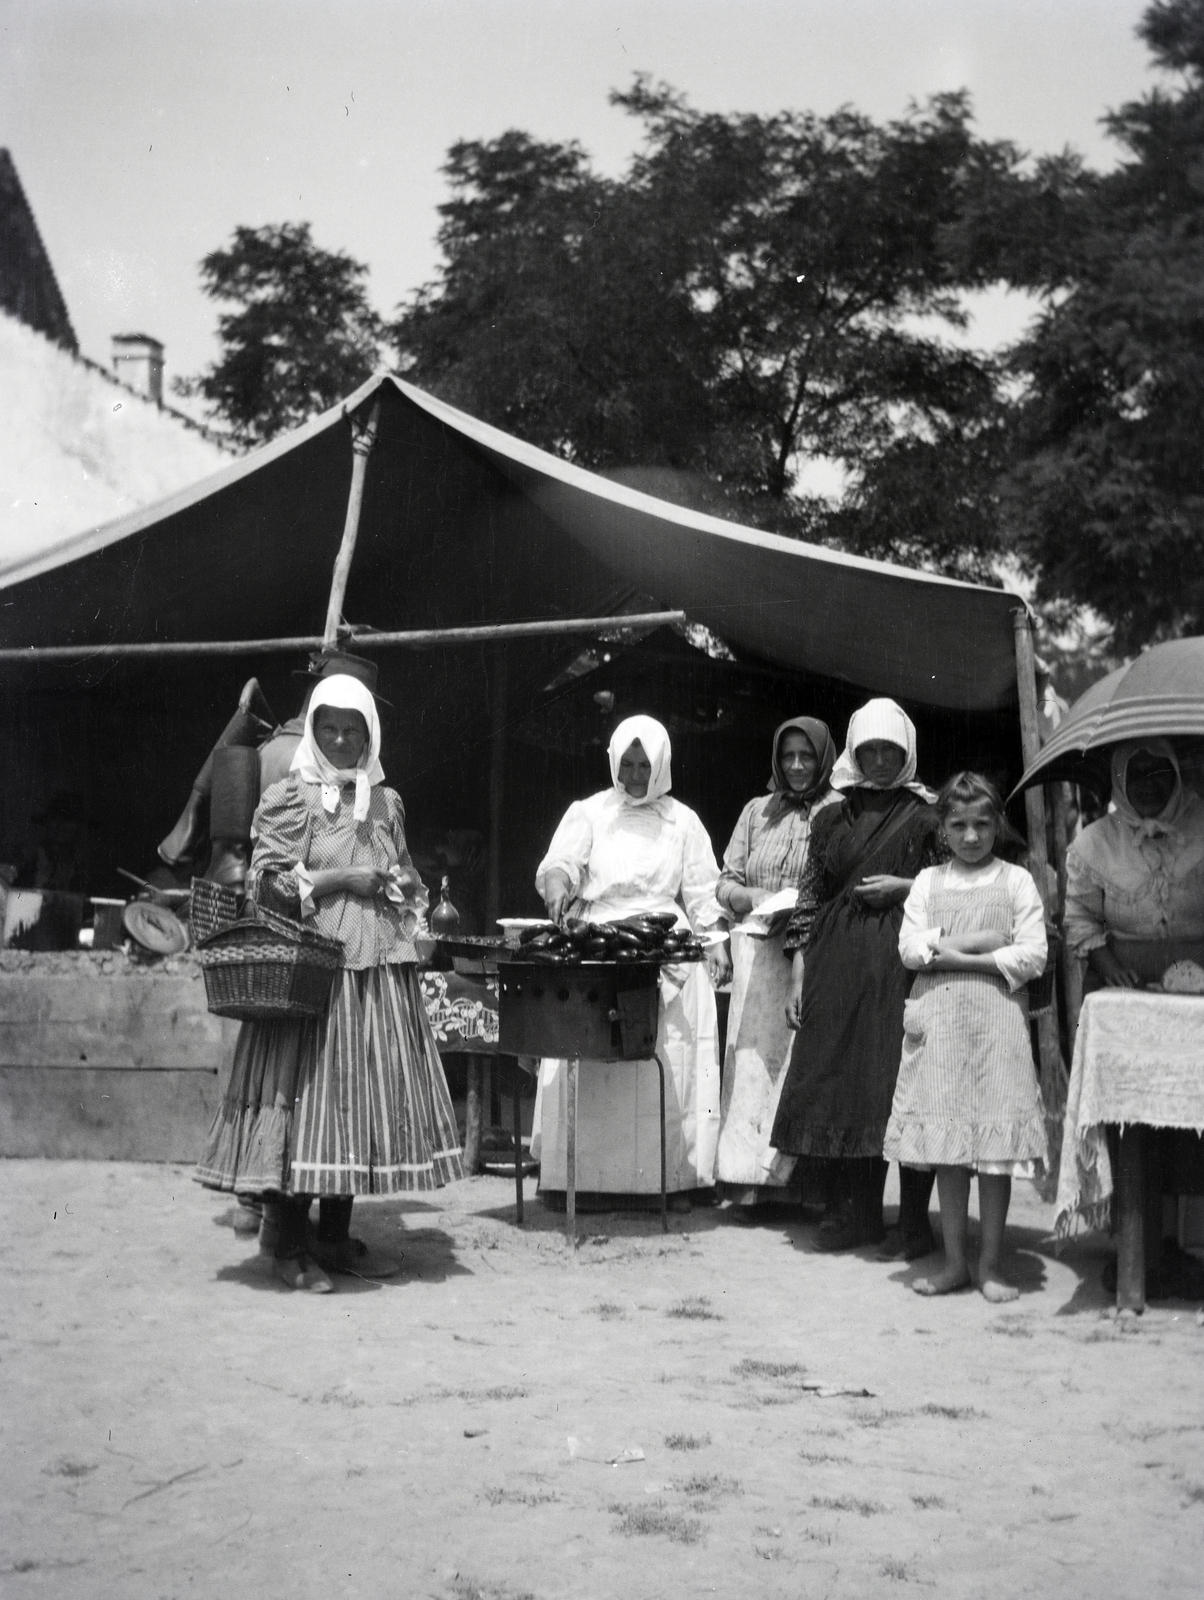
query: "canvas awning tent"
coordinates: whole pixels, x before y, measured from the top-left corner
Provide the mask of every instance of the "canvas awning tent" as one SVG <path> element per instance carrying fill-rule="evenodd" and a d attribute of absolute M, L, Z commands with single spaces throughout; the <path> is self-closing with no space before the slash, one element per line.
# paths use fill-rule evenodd
<path fill-rule="evenodd" d="M 341 612 L 353 625 L 396 633 L 675 609 L 707 627 L 735 653 L 726 663 L 689 649 L 666 629 L 623 651 L 601 644 L 594 657 L 610 663 L 577 680 L 571 665 L 590 641 L 556 639 L 493 647 L 380 650 L 390 774 L 417 815 L 504 841 L 507 879 L 496 892 L 526 910 L 537 856 L 566 800 L 605 781 L 606 710 L 653 710 L 672 726 L 679 793 L 698 808 L 721 850 L 741 803 L 764 781 L 769 731 L 799 708 L 828 719 L 839 739 L 851 709 L 869 693 L 891 694 L 907 703 L 918 723 L 924 772 L 934 782 L 959 765 L 982 765 L 1010 788 L 1024 766 L 1017 709 L 1017 597 L 780 538 L 683 508 L 577 468 L 480 422 L 389 375 L 380 375 L 312 423 L 144 510 L 6 562 L 0 547 L 0 725 L 6 780 L 0 787 L 0 853 L 31 838 L 29 820 L 61 786 L 86 797 L 107 888 L 117 864 L 145 873 L 246 676 L 258 674 L 280 716 L 296 710 L 298 651 L 271 653 L 270 641 L 322 634 L 353 481 L 352 428 L 378 409 L 378 431 L 364 470 L 358 537 Z M 183 642 L 224 644 L 225 655 L 114 659 L 98 652 L 131 645 L 175 649 Z M 269 641 L 246 655 L 228 655 L 236 641 Z M 502 847 L 488 852 L 495 875 Z"/>
<path fill-rule="evenodd" d="M 893 694 L 914 709 L 930 778 L 961 764 L 985 765 L 1010 786 L 1037 745 L 1031 630 L 1018 597 L 796 542 L 688 510 L 567 464 L 384 374 L 308 425 L 149 508 L 0 565 L 0 736 L 7 758 L 0 833 L 45 796 L 50 772 L 83 791 L 112 865 L 146 864 L 229 709 L 237 678 L 283 660 L 196 658 L 50 660 L 45 649 L 280 639 L 323 630 L 353 482 L 352 421 L 377 410 L 378 430 L 363 472 L 357 543 L 340 614 L 354 625 L 392 632 L 610 615 L 655 606 L 682 611 L 730 646 L 743 679 L 723 706 L 707 656 L 695 671 L 663 652 L 625 685 L 636 709 L 660 712 L 673 728 L 676 779 L 721 848 L 741 802 L 764 781 L 768 733 L 780 715 L 803 708 L 829 718 L 839 738 L 852 705 L 869 693 Z M 570 737 L 558 746 L 538 724 L 548 702 L 548 646 L 484 655 L 479 648 L 394 652 L 388 668 L 390 773 L 415 811 L 489 837 L 490 885 L 483 912 L 530 910 L 534 864 L 565 801 L 604 782 L 603 694 L 578 696 L 566 713 Z M 1040 797 L 1027 796 L 1031 865 L 1044 883 L 1045 833 Z M 1038 1019 L 1043 1068 L 1057 1061 L 1056 1024 Z M 278 674 L 280 700 L 297 697 Z"/>
<path fill-rule="evenodd" d="M 624 586 L 684 612 L 749 657 L 926 705 L 970 712 L 1006 707 L 1017 699 L 1012 595 L 788 540 L 682 508 L 587 472 L 468 416 L 390 375 L 380 375 L 314 422 L 149 508 L 6 564 L 0 550 L 0 647 L 256 638 L 321 630 L 351 475 L 348 416 L 380 400 L 379 433 L 368 464 L 357 548 L 344 610 L 357 623 L 393 629 L 599 614 Z"/>

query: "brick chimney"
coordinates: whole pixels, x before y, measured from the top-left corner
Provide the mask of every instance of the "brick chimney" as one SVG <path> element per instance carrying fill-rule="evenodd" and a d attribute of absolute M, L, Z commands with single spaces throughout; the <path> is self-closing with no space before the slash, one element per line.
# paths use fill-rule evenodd
<path fill-rule="evenodd" d="M 162 406 L 163 388 L 164 346 L 154 338 L 141 333 L 116 334 L 112 338 L 112 362 L 115 376 L 123 383 L 157 404 Z"/>

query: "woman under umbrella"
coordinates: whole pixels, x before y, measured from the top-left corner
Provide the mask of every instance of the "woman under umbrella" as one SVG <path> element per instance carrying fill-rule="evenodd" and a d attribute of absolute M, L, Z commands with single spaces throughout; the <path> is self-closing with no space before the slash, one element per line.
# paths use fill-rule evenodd
<path fill-rule="evenodd" d="M 881 1153 L 901 1056 L 904 1004 L 912 979 L 897 954 L 903 903 L 918 872 L 946 855 L 932 793 L 916 778 L 916 734 L 910 718 L 890 699 L 873 699 L 850 719 L 844 752 L 833 771 L 832 784 L 845 798 L 816 818 L 796 909 L 789 924 L 786 947 L 795 957 L 788 1016 L 797 1036 L 770 1141 L 777 1149 L 824 1162 L 828 1206 L 816 1240 L 820 1249 L 840 1250 L 883 1238 L 882 1200 L 886 1169 Z M 934 1246 L 927 1215 L 933 1175 L 903 1170 L 901 1174 L 900 1249 L 913 1259 Z"/>
<path fill-rule="evenodd" d="M 668 1192 L 677 1196 L 677 1209 L 689 1209 L 688 1191 L 712 1188 L 719 1119 L 719 1061 L 714 982 L 724 982 L 731 972 L 715 889 L 719 872 L 709 837 L 695 813 L 671 795 L 671 747 L 666 728 L 648 716 L 634 716 L 619 724 L 609 745 L 612 786 L 568 808 L 537 871 L 536 886 L 554 920 L 569 914 L 592 922 L 613 922 L 637 913 L 671 913 L 710 943 L 705 974 L 697 964 L 668 965 L 661 970 L 659 1046 L 666 1065 L 666 1160 Z M 654 1060 L 582 1063 L 578 1093 L 576 1168 L 580 1195 L 653 1195 L 660 1190 L 659 1074 Z M 555 1192 L 566 1190 L 567 1062 L 546 1058 L 541 1067 L 531 1151 L 541 1162 L 541 1188 Z"/>
<path fill-rule="evenodd" d="M 766 924 L 757 922 L 757 908 L 782 890 L 797 890 L 805 863 L 813 822 L 820 809 L 839 798 L 828 784 L 837 752 L 826 724 L 810 717 L 795 717 L 778 726 L 772 743 L 770 793 L 758 796 L 746 804 L 731 835 L 717 889 L 717 900 L 734 921 L 732 940 L 733 977 L 724 1066 L 717 1177 L 739 1204 L 772 1198 L 790 1179 L 796 1158 L 774 1150 L 768 1143 L 794 1038 L 785 1014 L 792 983 L 791 961 L 784 948 L 789 911 L 777 912 Z"/>
<path fill-rule="evenodd" d="M 1204 801 L 1182 784 L 1178 759 L 1169 740 L 1154 737 L 1117 744 L 1110 754 L 1113 811 L 1085 829 L 1071 844 L 1067 858 L 1067 888 L 1064 929 L 1072 954 L 1086 958 L 1094 986 L 1131 987 L 1160 981 L 1168 965 L 1177 958 L 1204 962 Z"/>

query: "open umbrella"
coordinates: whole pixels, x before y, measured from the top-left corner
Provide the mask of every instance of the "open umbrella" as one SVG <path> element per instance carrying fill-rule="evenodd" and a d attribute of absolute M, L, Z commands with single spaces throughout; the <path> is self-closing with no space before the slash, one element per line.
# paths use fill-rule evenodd
<path fill-rule="evenodd" d="M 1118 743 L 1142 737 L 1204 737 L 1204 637 L 1192 637 L 1155 646 L 1094 684 L 1073 705 L 1036 760 L 1028 768 L 1013 793 L 1018 793 L 1033 784 L 1058 781 L 1089 782 L 1106 792 L 1108 786 L 1106 749 Z"/>

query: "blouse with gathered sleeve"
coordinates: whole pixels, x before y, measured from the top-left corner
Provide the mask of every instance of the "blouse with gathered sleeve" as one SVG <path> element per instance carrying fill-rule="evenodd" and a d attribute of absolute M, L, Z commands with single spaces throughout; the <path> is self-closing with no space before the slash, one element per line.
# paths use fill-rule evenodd
<path fill-rule="evenodd" d="M 849 871 L 851 857 L 859 851 L 852 822 L 857 813 L 859 790 L 837 797 L 841 803 L 828 806 L 816 817 L 795 906 L 788 923 L 784 947 L 787 956 L 809 948 L 835 905 L 859 905 L 853 887 L 863 874 Z M 907 797 L 900 802 L 909 808 L 902 827 L 894 829 L 886 845 L 876 845 L 872 836 L 861 855 L 866 867 L 874 873 L 914 879 L 922 869 L 942 863 L 949 855 L 935 808 Z"/>
<path fill-rule="evenodd" d="M 264 792 L 253 821 L 255 845 L 247 880 L 247 893 L 259 903 L 293 918 L 300 917 L 321 934 L 344 942 L 344 967 L 358 969 L 389 963 L 416 962 L 420 955 L 413 941 L 426 908 L 425 890 L 408 906 L 397 905 L 382 895 L 366 897 L 344 892 L 313 898 L 313 872 L 351 867 L 391 868 L 412 866 L 404 834 L 404 808 L 398 794 L 380 784 L 372 787 L 367 818 L 357 823 L 353 816 L 355 785 L 343 787 L 335 813 L 325 812 L 320 785 L 304 783 L 293 773 Z"/>
<path fill-rule="evenodd" d="M 969 893 L 1001 882 L 1006 889 L 1012 905 L 1011 942 L 990 954 L 1012 993 L 1044 972 L 1048 951 L 1043 904 L 1030 872 L 1014 864 L 996 860 L 983 867 L 968 871 L 951 863 L 920 870 L 907 897 L 899 937 L 899 953 L 904 966 L 912 970 L 924 970 L 934 958 L 942 931 L 930 909 L 933 892 Z"/>
<path fill-rule="evenodd" d="M 1087 827 L 1071 844 L 1067 856 L 1067 887 L 1063 930 L 1070 950 L 1080 958 L 1105 945 L 1109 934 L 1135 941 L 1204 939 L 1204 803 L 1194 794 L 1187 799 L 1170 833 L 1139 841 L 1131 824 L 1114 812 Z"/>
<path fill-rule="evenodd" d="M 820 810 L 841 797 L 830 790 L 808 806 L 780 806 L 773 795 L 761 795 L 746 803 L 734 828 L 725 854 L 716 892 L 718 903 L 732 917 L 731 892 L 737 888 L 760 889 L 773 892 L 798 885 L 804 867 L 813 819 Z"/>
<path fill-rule="evenodd" d="M 631 805 L 612 788 L 572 804 L 562 818 L 536 874 L 536 888 L 545 899 L 549 876 L 555 871 L 564 874 L 582 917 L 596 922 L 642 911 L 654 912 L 681 906 L 695 933 L 717 930 L 723 915 L 715 894 L 719 871 L 709 836 L 695 812 L 668 794 L 644 805 Z"/>

